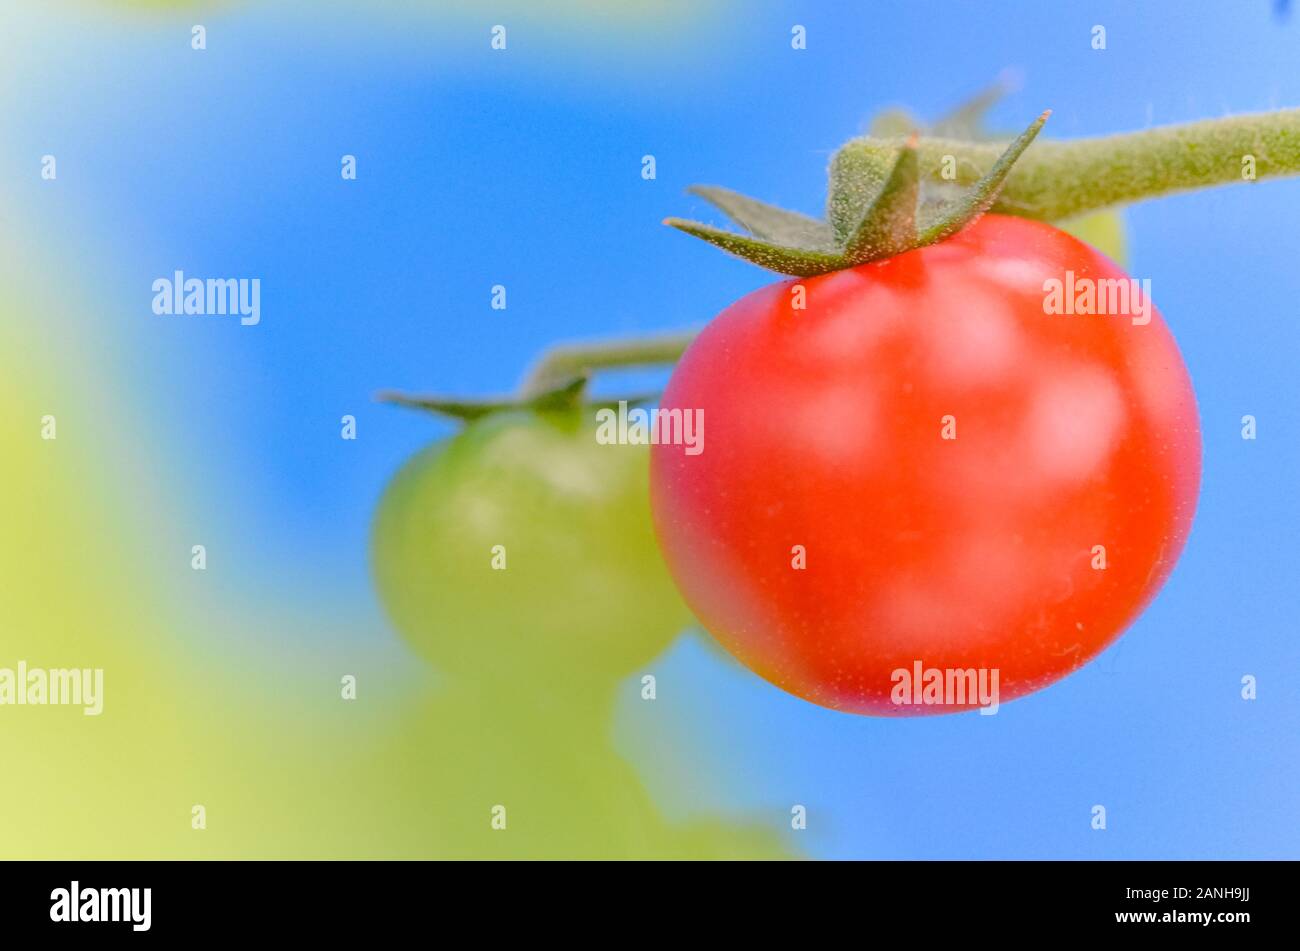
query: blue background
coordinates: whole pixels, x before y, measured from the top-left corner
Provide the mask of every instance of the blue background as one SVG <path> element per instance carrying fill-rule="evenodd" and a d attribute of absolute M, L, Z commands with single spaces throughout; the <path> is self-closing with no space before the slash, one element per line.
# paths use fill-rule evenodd
<path fill-rule="evenodd" d="M 761 3 L 680 6 L 656 22 L 637 13 L 601 16 L 574 2 L 543 12 L 510 3 L 480 15 L 464 4 L 223 4 L 197 14 L 148 15 L 77 3 L 4 12 L 12 81 L 2 95 L 9 121 L 0 166 L 31 240 L 96 302 L 82 345 L 110 363 L 166 460 L 158 478 L 184 487 L 189 507 L 176 537 L 227 538 L 239 591 L 328 597 L 352 623 L 332 626 L 326 637 L 357 640 L 392 666 L 414 663 L 386 628 L 368 584 L 365 543 L 374 502 L 398 464 L 448 426 L 370 401 L 380 388 L 483 394 L 508 391 L 535 355 L 555 339 L 696 325 L 770 277 L 659 225 L 667 214 L 717 218 L 683 189 L 693 182 L 718 183 L 814 214 L 820 210 L 828 155 L 883 107 L 902 104 L 931 119 L 1013 66 L 1023 82 L 992 114 L 997 125 L 1016 129 L 1050 106 L 1049 135 L 1072 137 L 1300 103 L 1300 23 L 1277 15 L 1269 0 L 1181 2 Z M 790 698 L 686 637 L 657 664 L 662 703 L 624 705 L 619 743 L 670 812 L 756 814 L 807 805 L 806 850 L 822 857 L 1296 857 L 1299 853 L 1300 642 L 1295 631 L 1300 273 L 1296 240 L 1300 182 L 1264 182 L 1162 200 L 1128 209 L 1132 273 L 1151 280 L 1156 301 L 1177 336 L 1198 393 L 1206 453 L 1200 509 L 1187 551 L 1160 598 L 1118 644 L 1073 678 L 985 717 L 969 715 L 897 721 L 839 715 Z M 194 276 L 260 276 L 263 325 L 150 320 L 151 281 L 179 268 Z M 38 155 L 59 155 L 57 193 L 29 173 Z M 320 631 L 288 624 L 278 650 L 304 650 Z M 356 414 L 360 437 L 340 450 L 339 417 Z M 507 53 L 489 49 L 488 28 L 501 21 L 510 29 Z M 208 26 L 208 50 L 190 51 L 189 23 Z M 358 181 L 340 180 L 340 155 L 357 155 Z M 491 285 L 508 286 L 508 310 L 489 308 Z M 1240 699 L 1242 675 L 1259 678 L 1259 700 Z M 1242 415 L 1258 417 L 1259 439 L 1240 439 Z M 1092 805 L 1106 805 L 1109 829 L 1090 829 Z M 791 50 L 790 27 L 806 25 L 808 49 Z M 1091 49 L 1092 25 L 1107 27 L 1107 50 Z M 645 153 L 657 157 L 657 180 L 640 178 Z"/>

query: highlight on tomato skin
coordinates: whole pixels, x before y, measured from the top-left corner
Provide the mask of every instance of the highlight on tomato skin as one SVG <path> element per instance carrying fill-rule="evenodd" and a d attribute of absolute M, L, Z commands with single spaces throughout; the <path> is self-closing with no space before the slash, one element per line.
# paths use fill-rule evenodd
<path fill-rule="evenodd" d="M 1201 444 L 1194 394 L 1180 354 L 1149 293 L 1098 251 L 1047 224 L 989 214 L 950 240 L 848 270 L 769 285 L 736 302 L 708 325 L 683 356 L 662 399 L 663 408 L 702 412 L 709 434 L 706 451 L 692 457 L 671 444 L 651 448 L 651 502 L 657 536 L 674 579 L 703 626 L 753 671 L 793 694 L 837 710 L 884 716 L 951 712 L 984 704 L 899 702 L 899 671 L 972 669 L 995 672 L 1001 702 L 1036 691 L 1080 668 L 1113 641 L 1140 613 L 1168 578 L 1190 531 L 1199 487 Z M 1120 280 L 1133 292 L 1125 314 L 1086 313 L 1085 288 L 1116 289 Z"/>

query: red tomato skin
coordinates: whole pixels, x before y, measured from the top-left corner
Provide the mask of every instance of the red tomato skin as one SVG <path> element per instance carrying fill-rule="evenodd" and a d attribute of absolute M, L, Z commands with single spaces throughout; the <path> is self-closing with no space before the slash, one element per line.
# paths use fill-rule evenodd
<path fill-rule="evenodd" d="M 884 716 L 951 712 L 979 705 L 895 704 L 895 670 L 997 669 L 1000 703 L 1036 691 L 1086 664 L 1135 619 L 1169 576 L 1190 531 L 1199 489 L 1201 446 L 1194 392 L 1174 339 L 1153 305 L 1144 326 L 1128 316 L 1046 314 L 1046 280 L 1129 278 L 1104 255 L 1048 224 L 988 214 L 950 240 L 852 269 L 769 285 L 737 301 L 708 325 L 683 355 L 660 406 L 704 413 L 704 451 L 692 456 L 681 445 L 656 444 L 651 453 L 651 500 L 657 535 L 673 577 L 702 625 L 748 667 L 786 691 L 833 709 Z M 946 416 L 954 421 L 956 438 L 943 439 Z M 801 284 L 807 309 L 796 309 Z"/>

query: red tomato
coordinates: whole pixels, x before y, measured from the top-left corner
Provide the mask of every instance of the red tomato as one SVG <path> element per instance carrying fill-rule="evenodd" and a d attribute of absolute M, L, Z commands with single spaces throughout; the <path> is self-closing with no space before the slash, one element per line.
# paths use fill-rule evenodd
<path fill-rule="evenodd" d="M 652 450 L 651 494 L 657 534 L 673 576 L 701 623 L 747 666 L 781 688 L 826 707 L 880 716 L 944 712 L 980 705 L 974 698 L 940 707 L 898 702 L 899 670 L 996 670 L 1001 702 L 1037 690 L 1084 665 L 1131 623 L 1166 580 L 1184 544 L 1194 513 L 1200 477 L 1200 437 L 1193 390 L 1174 341 L 1158 312 L 1113 316 L 1046 313 L 1047 282 L 1055 279 L 1077 292 L 1091 282 L 1128 277 L 1099 252 L 1047 224 L 988 214 L 950 240 L 846 271 L 770 285 L 741 299 L 709 324 L 680 361 L 661 402 L 664 409 L 702 410 L 706 440 L 696 456 L 664 443 Z"/>

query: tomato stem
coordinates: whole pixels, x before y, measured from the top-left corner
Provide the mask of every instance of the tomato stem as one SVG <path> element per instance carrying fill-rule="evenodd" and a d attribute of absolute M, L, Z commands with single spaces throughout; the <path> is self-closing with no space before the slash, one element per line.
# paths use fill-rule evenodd
<path fill-rule="evenodd" d="M 900 156 L 914 150 L 922 181 L 943 187 L 977 187 L 968 202 L 980 198 L 980 187 L 998 196 L 988 207 L 993 212 L 1054 222 L 1132 202 L 1198 188 L 1300 174 L 1300 108 L 1192 122 L 1121 134 L 1068 141 L 1040 140 L 1028 148 L 1046 113 L 1012 144 L 921 135 L 907 140 L 868 137 L 847 142 L 834 159 L 828 222 L 777 208 L 723 188 L 700 186 L 691 189 L 751 231 L 753 238 L 671 218 L 670 223 L 751 260 L 784 273 L 819 273 L 854 264 L 835 243 L 891 250 L 894 231 L 877 232 L 861 217 L 881 198 Z M 562 343 L 545 351 L 522 381 L 518 396 L 482 401 L 383 393 L 382 400 L 467 419 L 519 406 L 546 408 L 561 401 L 582 401 L 588 376 L 601 369 L 674 365 L 699 330 L 685 330 L 630 338 Z M 892 218 L 912 228 L 911 220 L 887 202 L 879 202 Z"/>
<path fill-rule="evenodd" d="M 1187 190 L 1237 182 L 1300 174 L 1300 108 L 1171 125 L 1135 132 L 1069 141 L 1041 140 L 1023 154 L 1009 174 L 991 211 L 1049 221 Z M 974 183 L 1002 152 L 1001 145 L 922 137 L 918 149 L 923 174 L 940 181 L 945 162 L 950 169 L 955 158 L 958 184 Z"/>
<path fill-rule="evenodd" d="M 825 222 L 782 209 L 716 186 L 692 188 L 751 233 L 746 235 L 699 222 L 670 218 L 665 223 L 759 265 L 786 275 L 809 276 L 855 266 L 938 241 L 956 232 L 986 211 L 1054 222 L 1132 202 L 1196 188 L 1300 174 L 1300 108 L 1172 125 L 1130 133 L 1070 141 L 1034 141 L 1049 113 L 1044 113 L 1011 143 L 989 141 L 976 131 L 971 138 L 923 135 L 854 138 L 839 149 L 832 160 Z M 914 160 L 920 187 L 914 214 L 909 216 L 894 195 L 913 195 L 911 167 Z"/>
<path fill-rule="evenodd" d="M 386 390 L 375 394 L 376 401 L 420 410 L 467 423 L 489 416 L 514 411 L 560 413 L 616 407 L 621 403 L 639 405 L 658 399 L 658 392 L 630 394 L 592 399 L 587 392 L 590 376 L 595 369 L 619 366 L 674 364 L 696 333 L 692 331 L 633 339 L 565 344 L 546 352 L 526 379 L 518 394 L 495 397 L 463 397 L 451 395 L 415 394 Z"/>
<path fill-rule="evenodd" d="M 547 391 L 566 380 L 586 376 L 599 369 L 655 366 L 675 363 L 698 332 L 693 330 L 654 334 L 636 338 L 573 342 L 556 345 L 545 352 L 526 376 L 520 387 L 520 397 L 527 399 Z"/>

